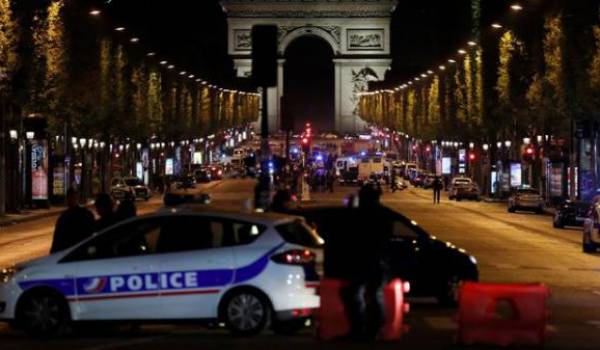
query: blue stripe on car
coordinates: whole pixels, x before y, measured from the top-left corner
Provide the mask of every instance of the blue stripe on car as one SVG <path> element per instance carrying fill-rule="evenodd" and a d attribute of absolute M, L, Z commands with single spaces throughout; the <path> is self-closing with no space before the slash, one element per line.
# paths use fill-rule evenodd
<path fill-rule="evenodd" d="M 50 279 L 23 281 L 18 283 L 23 290 L 41 286 L 54 288 L 65 296 L 78 296 L 118 293 L 176 290 L 181 290 L 198 288 L 221 287 L 230 283 L 237 284 L 245 282 L 254 278 L 264 271 L 268 264 L 270 256 L 283 246 L 285 242 L 273 248 L 253 262 L 245 266 L 235 269 L 194 270 L 188 271 L 176 271 L 166 272 L 85 277 L 78 278 Z"/>

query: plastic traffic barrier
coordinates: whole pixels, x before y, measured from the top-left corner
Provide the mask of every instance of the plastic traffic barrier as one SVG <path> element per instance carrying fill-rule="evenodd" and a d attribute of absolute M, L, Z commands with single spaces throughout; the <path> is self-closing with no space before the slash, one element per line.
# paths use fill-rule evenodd
<path fill-rule="evenodd" d="M 342 297 L 342 292 L 345 287 L 348 286 L 348 282 L 343 280 L 329 279 L 323 279 L 320 283 L 319 287 L 320 301 L 320 308 L 317 314 L 317 337 L 324 340 L 329 340 L 345 336 L 350 332 L 350 324 Z"/>
<path fill-rule="evenodd" d="M 343 280 L 327 279 L 323 279 L 320 284 L 319 289 L 321 301 L 321 307 L 317 315 L 317 335 L 319 339 L 328 340 L 343 337 L 348 335 L 350 331 L 350 323 L 345 305 L 342 298 L 343 289 L 348 286 L 348 282 Z M 404 301 L 404 293 L 408 293 L 409 289 L 409 284 L 398 279 L 394 279 L 384 287 L 385 321 L 380 333 L 380 338 L 384 340 L 395 340 L 400 338 L 405 329 L 403 322 L 404 313 L 408 312 L 408 305 Z"/>
<path fill-rule="evenodd" d="M 549 296 L 549 289 L 544 284 L 491 284 L 467 282 L 461 287 L 459 296 L 458 327 L 458 342 L 464 344 L 472 344 L 476 343 L 502 346 L 513 345 L 538 345 L 544 343 L 546 323 L 549 313 L 546 307 L 546 301 Z"/>

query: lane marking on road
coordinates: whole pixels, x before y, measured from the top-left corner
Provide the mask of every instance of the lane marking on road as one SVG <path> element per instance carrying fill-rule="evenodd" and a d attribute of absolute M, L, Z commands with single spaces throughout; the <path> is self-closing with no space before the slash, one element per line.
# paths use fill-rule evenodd
<path fill-rule="evenodd" d="M 445 201 L 441 204 L 446 206 L 464 210 L 475 215 L 510 226 L 517 229 L 539 235 L 545 238 L 551 238 L 559 242 L 568 243 L 579 247 L 581 243 L 577 243 L 572 240 L 565 237 L 549 235 L 548 231 L 540 229 L 533 228 L 519 223 L 508 220 L 501 219 L 496 216 L 486 214 L 477 210 Z M 426 199 L 430 197 L 416 192 L 409 192 L 415 195 L 415 197 Z"/>
<path fill-rule="evenodd" d="M 112 343 L 89 347 L 80 350 L 104 350 L 120 348 L 135 345 L 143 344 L 152 342 L 160 339 L 168 337 L 166 336 L 153 336 L 155 337 L 140 338 L 119 342 Z"/>

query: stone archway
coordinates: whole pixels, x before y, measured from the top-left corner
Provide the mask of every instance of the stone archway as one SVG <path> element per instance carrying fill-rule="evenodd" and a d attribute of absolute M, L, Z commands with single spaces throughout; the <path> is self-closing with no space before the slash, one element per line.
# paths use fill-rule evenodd
<path fill-rule="evenodd" d="M 282 104 L 285 108 L 285 112 L 281 116 L 281 126 L 283 130 L 293 130 L 297 132 L 303 130 L 305 123 L 311 122 L 315 130 L 322 132 L 331 132 L 335 130 L 335 76 L 333 59 L 335 54 L 328 42 L 318 35 L 305 34 L 297 36 L 286 45 L 282 54 L 284 58 L 282 86 L 283 95 Z"/>
<path fill-rule="evenodd" d="M 363 0 L 341 1 L 319 0 L 308 1 L 300 0 L 254 0 L 250 2 L 246 0 L 222 0 L 221 4 L 228 17 L 228 50 L 233 59 L 238 76 L 251 76 L 251 27 L 262 24 L 277 25 L 279 29 L 279 52 L 283 54 L 288 46 L 297 38 L 308 35 L 320 37 L 330 45 L 334 53 L 335 95 L 335 132 L 348 133 L 363 131 L 366 124 L 356 114 L 357 94 L 365 89 L 367 81 L 383 79 L 391 64 L 390 53 L 390 18 L 396 4 L 396 0 Z M 284 58 L 282 54 L 278 65 L 278 86 L 267 90 L 269 103 L 268 110 L 270 130 L 279 130 L 281 126 L 281 98 L 284 94 Z"/>

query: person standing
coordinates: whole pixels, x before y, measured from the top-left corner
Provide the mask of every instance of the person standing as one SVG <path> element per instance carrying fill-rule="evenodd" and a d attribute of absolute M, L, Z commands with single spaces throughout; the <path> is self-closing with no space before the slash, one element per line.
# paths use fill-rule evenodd
<path fill-rule="evenodd" d="M 104 193 L 99 193 L 96 198 L 94 205 L 97 213 L 99 217 L 95 223 L 96 232 L 100 231 L 111 226 L 117 222 L 114 211 L 114 205 L 112 199 L 108 194 Z"/>
<path fill-rule="evenodd" d="M 95 223 L 93 213 L 89 210 L 80 206 L 78 202 L 79 194 L 74 188 L 70 188 L 67 192 L 66 200 L 67 202 L 67 209 L 59 217 L 56 224 L 50 253 L 54 253 L 69 248 L 91 236 L 94 232 Z"/>
<path fill-rule="evenodd" d="M 349 280 L 349 285 L 342 293 L 348 312 L 351 325 L 351 338 L 358 340 L 375 340 L 385 320 L 383 289 L 390 275 L 388 246 L 392 230 L 391 224 L 385 213 L 385 209 L 380 203 L 381 192 L 371 184 L 366 184 L 359 192 L 359 208 L 350 211 L 349 215 L 351 226 L 347 226 L 349 230 L 344 237 L 344 249 L 342 262 L 344 266 L 342 273 L 343 278 Z"/>
<path fill-rule="evenodd" d="M 440 204 L 441 191 L 443 187 L 443 184 L 439 176 L 436 176 L 434 181 L 433 188 L 433 193 L 434 195 L 433 200 L 433 204 Z"/>

